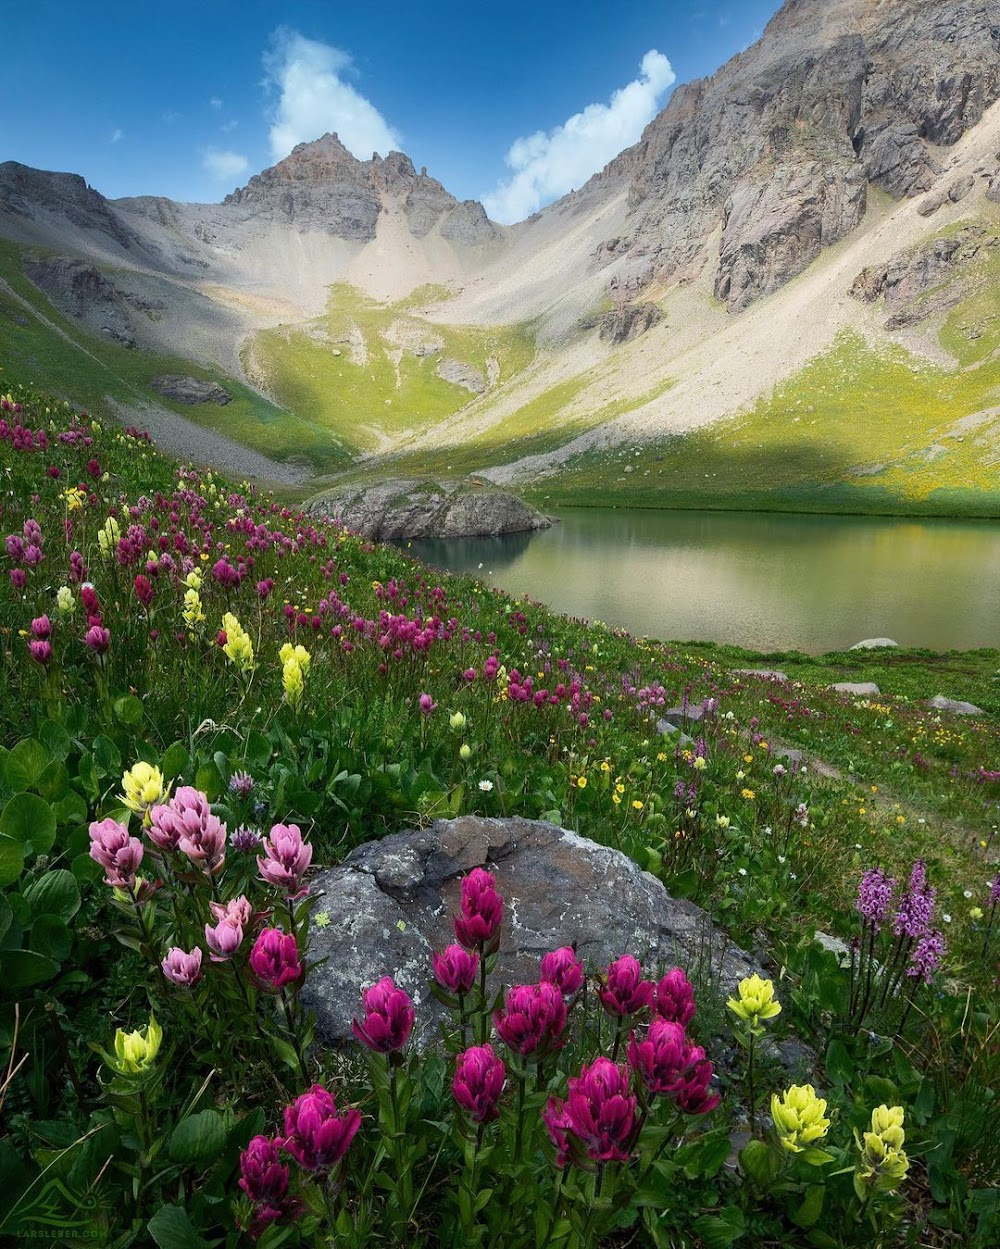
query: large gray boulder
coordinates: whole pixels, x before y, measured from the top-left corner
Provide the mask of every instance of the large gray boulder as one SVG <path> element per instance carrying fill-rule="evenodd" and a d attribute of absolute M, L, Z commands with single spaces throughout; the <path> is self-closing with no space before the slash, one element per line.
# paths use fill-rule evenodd
<path fill-rule="evenodd" d="M 451 481 L 436 482 L 405 480 L 389 480 L 377 484 L 337 488 L 316 496 L 306 504 L 306 511 L 340 521 L 368 538 L 380 541 L 500 535 L 529 532 L 550 526 L 552 522 L 514 495 L 492 486 Z"/>
<path fill-rule="evenodd" d="M 318 1032 L 328 1045 L 351 1039 L 351 1019 L 360 1012 L 360 991 L 388 974 L 414 998 L 419 1031 L 430 1039 L 445 1012 L 428 991 L 432 954 L 455 941 L 451 918 L 459 910 L 462 878 L 477 865 L 494 871 L 505 905 L 499 961 L 490 986 L 537 982 L 541 956 L 549 950 L 573 943 L 591 971 L 603 970 L 611 959 L 628 952 L 641 959 L 649 975 L 680 965 L 699 981 L 703 975 L 722 993 L 731 993 L 740 979 L 761 970 L 751 957 L 733 945 L 697 905 L 671 897 L 659 881 L 622 853 L 545 822 L 468 816 L 453 820 L 439 820 L 427 829 L 405 831 L 359 847 L 344 862 L 312 879 L 317 912 L 329 915 L 329 923 L 311 926 L 309 963 L 321 962 L 307 976 L 303 998 L 317 1013 Z"/>
<path fill-rule="evenodd" d="M 956 715 L 972 716 L 985 714 L 983 709 L 967 701 L 951 699 L 941 694 L 937 694 L 929 700 L 927 705 L 932 709 Z"/>

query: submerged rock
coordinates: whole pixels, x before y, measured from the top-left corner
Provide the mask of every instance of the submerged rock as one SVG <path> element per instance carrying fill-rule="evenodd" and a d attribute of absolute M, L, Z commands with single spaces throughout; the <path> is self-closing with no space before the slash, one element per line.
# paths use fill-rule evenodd
<path fill-rule="evenodd" d="M 724 993 L 732 992 L 740 979 L 761 970 L 752 958 L 730 942 L 699 906 L 671 897 L 660 882 L 621 852 L 541 821 L 470 816 L 437 821 L 428 829 L 405 831 L 359 847 L 341 864 L 312 880 L 317 910 L 329 913 L 329 922 L 310 931 L 309 961 L 323 960 L 308 976 L 303 996 L 317 1015 L 318 1030 L 328 1044 L 350 1040 L 352 1017 L 359 1012 L 361 990 L 388 974 L 414 999 L 419 1028 L 426 1039 L 433 1035 L 444 1011 L 428 991 L 432 952 L 455 942 L 452 919 L 460 904 L 461 879 L 476 865 L 495 871 L 505 908 L 499 959 L 491 986 L 537 982 L 542 954 L 573 943 L 592 973 L 626 952 L 639 957 L 650 977 L 680 964 L 690 975 L 700 971 Z"/>

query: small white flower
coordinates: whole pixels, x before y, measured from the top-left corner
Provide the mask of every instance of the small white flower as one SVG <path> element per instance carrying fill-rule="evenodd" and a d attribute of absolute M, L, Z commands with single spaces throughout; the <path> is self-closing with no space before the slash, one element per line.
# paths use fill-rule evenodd
<path fill-rule="evenodd" d="M 488 779 L 483 779 L 478 782 L 478 787 L 481 791 L 486 792 L 492 791 L 493 787 L 493 782 Z"/>
<path fill-rule="evenodd" d="M 943 922 L 950 924 L 952 921 L 952 916 L 948 913 L 942 913 L 942 918 Z"/>
<path fill-rule="evenodd" d="M 747 869 L 740 867 L 738 870 L 738 874 L 744 877 L 748 876 L 747 875 Z"/>
<path fill-rule="evenodd" d="M 963 896 L 967 899 L 971 899 L 973 895 L 971 890 L 967 889 L 963 891 Z"/>
<path fill-rule="evenodd" d="M 779 854 L 778 859 L 779 864 L 784 865 L 787 861 L 785 856 Z"/>
<path fill-rule="evenodd" d="M 790 872 L 789 875 L 789 879 L 793 880 L 797 880 L 797 874 Z"/>

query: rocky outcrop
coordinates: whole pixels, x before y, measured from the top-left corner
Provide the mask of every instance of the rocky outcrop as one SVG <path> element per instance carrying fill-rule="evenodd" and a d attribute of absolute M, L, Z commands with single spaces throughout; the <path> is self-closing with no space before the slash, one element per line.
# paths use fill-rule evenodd
<path fill-rule="evenodd" d="M 885 267 L 868 267 L 858 275 L 850 289 L 851 295 L 866 302 L 874 302 L 884 295 L 888 329 L 906 328 L 958 304 L 968 292 L 975 278 L 973 262 L 1000 246 L 1000 237 L 981 226 L 968 226 L 935 239 L 927 244 L 894 257 Z"/>
<path fill-rule="evenodd" d="M 613 308 L 599 316 L 596 321 L 600 338 L 612 344 L 624 343 L 642 335 L 663 319 L 663 313 L 657 305 L 647 300 L 616 304 Z"/>
<path fill-rule="evenodd" d="M 622 272 L 646 270 L 652 280 L 680 280 L 708 263 L 716 265 L 715 290 L 734 313 L 806 268 L 820 251 L 853 229 L 865 211 L 865 185 L 870 182 L 897 198 L 926 192 L 941 171 L 940 149 L 956 142 L 1000 95 L 1000 3 L 996 0 L 903 0 L 874 4 L 866 0 L 786 0 L 756 45 L 734 58 L 711 78 L 681 85 L 635 145 L 613 160 L 588 186 L 607 183 L 628 188 L 628 259 Z M 718 260 L 710 254 L 708 240 L 721 225 L 724 234 Z M 623 241 L 616 237 L 614 250 L 620 258 Z"/>
<path fill-rule="evenodd" d="M 983 709 L 967 701 L 952 699 L 944 695 L 938 694 L 931 698 L 926 705 L 933 710 L 943 711 L 949 714 L 965 716 L 985 715 Z"/>
<path fill-rule="evenodd" d="M 448 538 L 523 533 L 549 527 L 552 522 L 515 496 L 495 488 L 457 482 L 435 483 L 395 479 L 373 486 L 327 491 L 307 502 L 306 511 L 341 522 L 372 540 L 392 541 L 419 538 Z"/>
<path fill-rule="evenodd" d="M 573 944 L 592 973 L 626 952 L 638 956 L 651 976 L 681 964 L 690 974 L 701 970 L 725 994 L 760 967 L 713 925 L 708 915 L 692 903 L 672 898 L 659 881 L 621 853 L 544 822 L 469 816 L 389 836 L 357 848 L 340 865 L 311 879 L 317 912 L 327 912 L 330 922 L 311 928 L 308 959 L 317 965 L 307 978 L 302 996 L 316 1014 L 319 1034 L 330 1045 L 351 1040 L 351 1018 L 359 1013 L 361 989 L 390 974 L 415 1000 L 419 1039 L 431 1040 L 444 1013 L 428 991 L 432 954 L 455 941 L 450 917 L 459 909 L 461 878 L 478 865 L 494 871 L 505 904 L 500 953 L 491 986 L 538 982 L 540 956 L 552 949 Z"/>
<path fill-rule="evenodd" d="M 182 404 L 189 405 L 208 403 L 222 406 L 231 402 L 231 396 L 221 385 L 181 375 L 164 375 L 151 379 L 149 385 L 157 392 Z"/>
<path fill-rule="evenodd" d="M 437 376 L 444 380 L 461 387 L 475 395 L 483 393 L 487 387 L 487 382 L 482 373 L 473 366 L 465 362 L 449 358 L 443 358 L 437 363 L 435 371 Z"/>
<path fill-rule="evenodd" d="M 126 252 L 133 250 L 138 241 L 134 233 L 126 227 L 107 200 L 98 192 L 89 187 L 83 178 L 76 174 L 41 171 L 10 161 L 0 164 L 0 212 L 34 221 L 41 215 L 48 214 L 64 219 L 77 229 L 105 236 Z"/>
<path fill-rule="evenodd" d="M 499 232 L 476 201 L 459 202 L 423 170 L 418 176 L 408 155 L 392 151 L 383 159 L 376 152 L 368 162 L 356 159 L 334 134 L 326 134 L 317 140 L 297 145 L 285 159 L 251 178 L 245 187 L 238 188 L 223 201 L 244 217 L 265 217 L 292 225 L 299 230 L 320 230 L 349 241 L 364 243 L 374 239 L 380 213 L 391 208 L 401 208 L 411 233 L 421 239 L 441 222 L 441 233 L 451 240 L 473 244 L 491 241 Z"/>

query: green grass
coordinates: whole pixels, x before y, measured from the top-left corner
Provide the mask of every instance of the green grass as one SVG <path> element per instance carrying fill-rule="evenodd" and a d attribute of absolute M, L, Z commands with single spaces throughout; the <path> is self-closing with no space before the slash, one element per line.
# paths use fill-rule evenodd
<path fill-rule="evenodd" d="M 548 494 L 551 504 L 585 504 L 589 499 L 620 506 L 712 507 L 758 510 L 969 515 L 1000 516 L 1000 416 L 987 417 L 975 430 L 963 431 L 957 421 L 1000 404 L 1000 360 L 983 346 L 964 368 L 947 370 L 910 355 L 900 348 L 872 349 L 857 334 L 843 333 L 830 350 L 814 360 L 751 411 L 706 429 L 642 446 L 638 457 L 632 448 L 588 453 L 533 492 Z M 967 322 L 967 303 L 950 314 L 948 326 Z M 986 308 L 989 288 L 981 294 Z"/>
<path fill-rule="evenodd" d="M 207 368 L 182 358 L 126 347 L 89 331 L 54 308 L 23 274 L 20 248 L 7 241 L 0 241 L 0 275 L 29 306 L 30 310 L 0 289 L 0 386 L 4 377 L 30 377 L 34 384 L 81 406 L 100 409 L 108 397 L 142 417 L 138 409 L 153 402 L 279 461 L 293 454 L 305 457 L 319 471 L 331 471 L 345 462 L 345 454 L 326 430 L 314 422 L 281 409 L 249 387 L 218 370 Z M 150 389 L 150 379 L 168 373 L 179 373 L 222 384 L 232 397 L 230 404 L 182 405 Z"/>
<path fill-rule="evenodd" d="M 473 367 L 486 378 L 490 357 L 498 363 L 500 387 L 526 368 L 535 354 L 531 327 L 520 325 L 492 328 L 445 326 L 408 315 L 407 309 L 440 295 L 442 288 L 421 288 L 399 304 L 381 305 L 346 284 L 332 285 L 327 314 L 303 326 L 280 327 L 259 332 L 245 350 L 244 361 L 268 391 L 289 410 L 304 413 L 350 448 L 370 452 L 411 431 L 419 431 L 459 411 L 475 398 L 469 390 L 436 375 L 441 359 L 454 359 Z M 363 339 L 364 349 L 353 357 L 349 336 Z M 418 356 L 411 347 L 434 344 L 434 349 Z"/>

